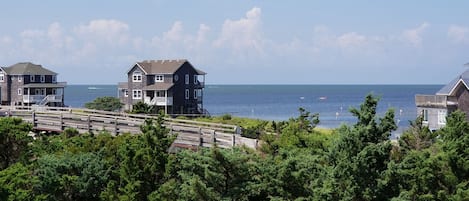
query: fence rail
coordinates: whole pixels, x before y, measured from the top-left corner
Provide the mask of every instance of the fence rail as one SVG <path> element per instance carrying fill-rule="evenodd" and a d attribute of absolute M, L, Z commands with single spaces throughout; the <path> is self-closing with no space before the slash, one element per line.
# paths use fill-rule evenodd
<path fill-rule="evenodd" d="M 25 106 L 4 106 L 0 109 L 12 116 L 19 117 L 28 122 L 32 123 L 35 130 L 53 131 L 60 132 L 67 128 L 75 128 L 81 133 L 89 132 L 98 133 L 102 131 L 107 131 L 115 135 L 123 133 L 140 134 L 140 127 L 146 119 L 152 119 L 157 118 L 154 116 L 122 113 L 110 112 L 77 108 Z M 245 146 L 256 149 L 258 145 L 258 140 L 246 138 L 241 136 L 241 131 L 238 126 L 233 125 L 168 118 L 164 118 L 164 125 L 169 129 L 171 134 L 177 134 L 177 137 L 173 145 L 187 148 L 210 147 L 216 145 L 223 148 L 230 148 L 236 146 Z"/>

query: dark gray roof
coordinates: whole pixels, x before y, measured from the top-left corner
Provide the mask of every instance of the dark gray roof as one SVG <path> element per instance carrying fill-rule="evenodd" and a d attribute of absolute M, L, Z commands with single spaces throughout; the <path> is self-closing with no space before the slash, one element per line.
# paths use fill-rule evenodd
<path fill-rule="evenodd" d="M 179 59 L 177 60 L 146 60 L 141 62 L 137 62 L 137 65 L 141 67 L 146 74 L 174 74 L 183 64 L 187 62 L 188 63 L 194 68 L 199 75 L 205 75 L 206 73 L 193 67 L 186 59 Z"/>
<path fill-rule="evenodd" d="M 442 88 L 435 94 L 438 95 L 450 95 L 456 87 L 456 86 L 462 82 L 462 84 L 466 85 L 466 88 L 468 83 L 469 85 L 469 70 L 467 70 L 464 72 Z"/>
<path fill-rule="evenodd" d="M 58 82 L 56 83 L 34 83 L 26 84 L 22 87 L 27 88 L 62 88 L 66 86 L 68 84 L 65 82 Z"/>
<path fill-rule="evenodd" d="M 4 67 L 2 68 L 7 74 L 12 75 L 56 75 L 58 74 L 54 72 L 45 68 L 40 65 L 38 65 L 28 62 L 22 62 L 16 64 L 9 67 Z"/>
<path fill-rule="evenodd" d="M 167 90 L 171 88 L 174 84 L 172 83 L 156 83 L 151 85 L 145 86 L 144 85 L 143 90 Z"/>

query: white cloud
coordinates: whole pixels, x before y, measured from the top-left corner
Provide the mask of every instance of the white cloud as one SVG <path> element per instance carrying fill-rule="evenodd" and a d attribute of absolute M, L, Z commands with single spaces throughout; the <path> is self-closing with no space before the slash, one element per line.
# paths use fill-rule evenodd
<path fill-rule="evenodd" d="M 128 39 L 128 35 L 129 27 L 126 23 L 116 20 L 110 19 L 111 20 L 103 19 L 95 20 L 90 21 L 87 25 L 81 25 L 74 28 L 75 32 L 78 36 L 89 40 L 100 41 L 104 40 L 110 43 L 115 43 L 122 44 L 126 43 Z"/>
<path fill-rule="evenodd" d="M 448 30 L 447 34 L 450 39 L 454 42 L 458 42 L 465 43 L 469 42 L 469 27 L 462 26 L 456 25 L 451 25 Z"/>
<path fill-rule="evenodd" d="M 362 46 L 366 44 L 367 43 L 367 39 L 365 36 L 361 35 L 358 34 L 354 32 L 350 32 L 342 35 L 338 37 L 336 41 L 338 46 L 342 48 L 350 48 Z"/>
<path fill-rule="evenodd" d="M 227 19 L 224 23 L 220 34 L 218 38 L 213 42 L 214 46 L 218 48 L 222 47 L 226 47 L 231 48 L 234 52 L 239 53 L 243 52 L 247 50 L 254 50 L 260 54 L 263 50 L 263 41 L 261 30 L 261 9 L 257 7 L 254 7 L 246 13 L 245 17 L 238 20 L 233 20 Z"/>
<path fill-rule="evenodd" d="M 402 34 L 403 39 L 409 42 L 413 45 L 417 47 L 421 45 L 423 39 L 422 36 L 423 32 L 430 26 L 430 24 L 426 22 L 424 22 L 419 26 L 413 29 L 405 30 Z"/>

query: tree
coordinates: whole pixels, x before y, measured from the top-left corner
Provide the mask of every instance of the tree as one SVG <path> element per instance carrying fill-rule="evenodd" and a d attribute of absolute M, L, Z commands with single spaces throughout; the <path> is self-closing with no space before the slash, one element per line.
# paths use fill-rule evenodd
<path fill-rule="evenodd" d="M 351 127 L 345 125 L 338 129 L 339 136 L 334 143 L 329 154 L 331 164 L 333 167 L 333 183 L 335 191 L 331 196 L 334 200 L 338 199 L 355 200 L 385 200 L 392 195 L 386 194 L 386 188 L 379 185 L 379 180 L 381 179 L 383 172 L 387 169 L 387 165 L 390 161 L 390 155 L 392 146 L 389 141 L 389 137 L 392 131 L 396 129 L 397 127 L 394 121 L 394 111 L 391 109 L 387 111 L 384 117 L 378 119 L 376 110 L 379 99 L 370 94 L 365 97 L 365 101 L 360 105 L 360 109 L 352 108 L 350 111 L 358 120 L 356 124 Z"/>
<path fill-rule="evenodd" d="M 121 109 L 123 105 L 118 98 L 106 96 L 104 97 L 99 97 L 94 100 L 91 102 L 85 103 L 85 107 L 89 109 L 99 110 L 110 111 L 117 111 Z"/>
<path fill-rule="evenodd" d="M 19 118 L 13 118 L 8 117 L 4 118 L 0 118 L 0 170 L 7 168 L 10 165 L 22 159 L 27 160 L 28 158 L 27 154 L 29 149 L 28 144 L 32 141 L 32 137 L 28 136 L 29 133 L 32 129 L 32 125 L 23 121 Z"/>

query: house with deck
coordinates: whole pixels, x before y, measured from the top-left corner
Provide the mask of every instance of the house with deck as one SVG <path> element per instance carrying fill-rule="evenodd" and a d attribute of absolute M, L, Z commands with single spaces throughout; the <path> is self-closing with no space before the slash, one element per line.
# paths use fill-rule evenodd
<path fill-rule="evenodd" d="M 203 94 L 205 78 L 206 73 L 196 68 L 188 61 L 184 59 L 178 60 L 147 60 L 135 63 L 127 72 L 127 82 L 118 83 L 118 97 L 124 105 L 124 109 L 131 110 L 133 105 L 139 102 L 143 102 L 149 105 L 157 107 L 158 111 L 162 110 L 167 114 L 177 115 L 180 114 L 204 114 L 206 111 L 203 106 Z"/>
<path fill-rule="evenodd" d="M 467 70 L 461 74 L 439 90 L 435 95 L 416 95 L 415 100 L 418 115 L 422 115 L 424 125 L 428 126 L 430 130 L 436 130 L 441 128 L 446 125 L 446 116 L 452 112 L 458 109 L 466 113 L 466 118 L 469 119 L 469 70 Z"/>
<path fill-rule="evenodd" d="M 55 106 L 59 107 L 64 106 L 64 89 L 67 83 L 63 82 L 57 82 L 57 73 L 45 68 L 40 65 L 34 64 L 30 62 L 21 62 L 8 67 L 0 67 L 0 103 L 3 105 L 21 105 L 30 106 L 32 105 Z"/>

